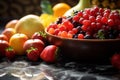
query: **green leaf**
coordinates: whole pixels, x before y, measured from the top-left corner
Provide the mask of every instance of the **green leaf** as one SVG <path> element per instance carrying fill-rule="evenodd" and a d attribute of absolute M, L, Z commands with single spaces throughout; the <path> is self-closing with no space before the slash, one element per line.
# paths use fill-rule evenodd
<path fill-rule="evenodd" d="M 49 1 L 50 0 L 42 0 L 40 6 L 42 10 L 42 13 L 53 14 L 52 7 Z"/>
<path fill-rule="evenodd" d="M 100 39 L 105 39 L 104 30 L 99 30 L 98 33 L 97 37 Z"/>
<path fill-rule="evenodd" d="M 13 51 L 14 49 L 10 46 L 6 48 L 6 51 Z"/>

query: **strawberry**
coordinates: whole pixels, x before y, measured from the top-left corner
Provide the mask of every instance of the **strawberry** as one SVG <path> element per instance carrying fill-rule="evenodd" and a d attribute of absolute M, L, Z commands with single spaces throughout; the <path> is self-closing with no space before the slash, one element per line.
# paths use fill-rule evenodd
<path fill-rule="evenodd" d="M 6 48 L 5 56 L 8 58 L 6 59 L 13 60 L 15 59 L 15 51 L 12 47 L 7 47 L 9 48 Z"/>
<path fill-rule="evenodd" d="M 114 54 L 111 59 L 111 62 L 114 67 L 120 70 L 120 54 Z"/>
<path fill-rule="evenodd" d="M 58 53 L 58 47 L 54 45 L 49 45 L 45 47 L 40 55 L 40 58 L 46 62 L 51 62 L 49 63 L 55 62 L 56 58 L 56 54 Z"/>
<path fill-rule="evenodd" d="M 37 48 L 31 47 L 30 48 L 26 50 L 27 54 L 27 58 L 32 61 L 38 61 L 39 57 L 39 50 Z"/>

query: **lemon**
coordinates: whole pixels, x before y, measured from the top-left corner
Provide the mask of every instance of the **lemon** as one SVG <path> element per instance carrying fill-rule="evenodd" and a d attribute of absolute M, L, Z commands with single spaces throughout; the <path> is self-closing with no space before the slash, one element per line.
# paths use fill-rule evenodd
<path fill-rule="evenodd" d="M 54 16 L 49 14 L 44 13 L 40 15 L 40 20 L 42 24 L 44 27 L 45 28 L 48 26 L 58 18 Z"/>

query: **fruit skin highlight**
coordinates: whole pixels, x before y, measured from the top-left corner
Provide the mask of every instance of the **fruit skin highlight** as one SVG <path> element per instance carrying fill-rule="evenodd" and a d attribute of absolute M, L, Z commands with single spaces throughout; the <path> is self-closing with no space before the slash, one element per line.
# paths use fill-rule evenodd
<path fill-rule="evenodd" d="M 41 21 L 39 17 L 39 16 L 31 14 L 30 14 L 28 15 L 27 15 L 21 18 L 18 22 L 15 27 L 17 33 L 22 33 L 26 35 L 30 38 L 31 38 L 31 37 L 35 32 L 40 31 L 44 31 L 44 28 L 42 24 L 41 25 Z"/>
<path fill-rule="evenodd" d="M 47 46 L 43 49 L 43 50 L 40 55 L 40 58 L 46 62 L 51 63 L 55 62 L 56 61 L 56 57 L 58 52 L 58 47 L 54 45 L 49 45 Z"/>

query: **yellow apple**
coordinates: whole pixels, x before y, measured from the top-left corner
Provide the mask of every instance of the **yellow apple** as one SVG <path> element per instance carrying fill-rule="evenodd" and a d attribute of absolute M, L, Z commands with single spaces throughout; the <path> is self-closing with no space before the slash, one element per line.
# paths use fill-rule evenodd
<path fill-rule="evenodd" d="M 17 33 L 22 33 L 26 35 L 27 35 L 30 39 L 32 35 L 36 32 L 40 31 L 44 31 L 44 28 L 42 24 L 41 25 L 41 21 L 39 17 L 39 16 L 31 14 L 30 14 L 28 15 L 27 15 L 21 18 L 18 22 L 15 27 Z"/>
<path fill-rule="evenodd" d="M 18 55 L 24 55 L 25 53 L 25 49 L 24 51 L 23 46 L 26 40 L 27 42 L 28 38 L 25 34 L 19 33 L 17 33 L 15 34 L 11 37 L 9 41 L 9 45 L 15 50 L 17 56 Z"/>

